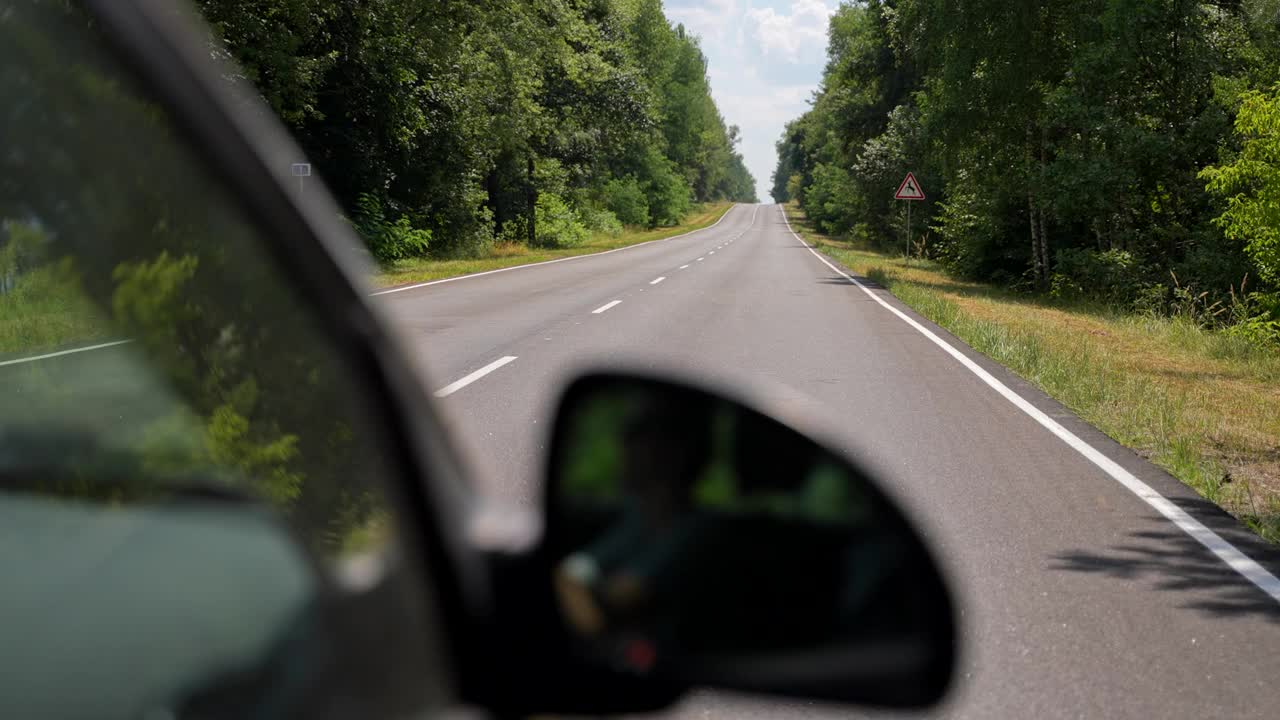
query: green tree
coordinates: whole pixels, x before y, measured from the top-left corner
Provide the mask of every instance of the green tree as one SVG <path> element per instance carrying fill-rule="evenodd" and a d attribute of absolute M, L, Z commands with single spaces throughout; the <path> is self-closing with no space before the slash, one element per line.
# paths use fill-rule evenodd
<path fill-rule="evenodd" d="M 540 194 L 553 193 L 584 221 L 612 228 L 599 205 L 606 184 L 631 175 L 644 190 L 656 223 L 678 223 L 692 200 L 755 200 L 754 182 L 736 149 L 736 130 L 726 126 L 711 98 L 705 60 L 694 37 L 667 22 L 659 0 L 487 0 L 477 3 L 388 0 L 198 0 L 214 31 L 214 49 L 233 56 L 243 71 L 227 74 L 231 82 L 252 83 L 292 130 L 328 182 L 376 256 L 385 262 L 412 255 L 467 255 L 484 249 L 496 234 L 510 240 L 520 228 L 525 242 L 547 242 L 537 227 Z"/>
<path fill-rule="evenodd" d="M 830 21 L 827 67 L 810 111 L 788 124 L 780 140 L 772 193 L 779 200 L 795 199 L 822 230 L 888 241 L 897 234 L 897 210 L 888 192 L 909 169 L 930 189 L 930 200 L 914 209 L 936 239 L 928 252 L 958 274 L 1027 289 L 1069 288 L 1122 305 L 1133 302 L 1156 308 L 1190 286 L 1224 302 L 1254 263 L 1253 278 L 1270 283 L 1245 251 L 1264 223 L 1244 232 L 1239 221 L 1220 220 L 1199 171 L 1222 157 L 1224 168 L 1245 153 L 1246 133 L 1230 131 L 1233 114 L 1254 112 L 1257 94 L 1280 81 L 1280 27 L 1274 22 L 1279 0 L 1096 0 L 1011 3 L 1000 0 L 871 0 L 842 6 Z"/>
<path fill-rule="evenodd" d="M 1242 242 L 1260 278 L 1274 287 L 1280 287 L 1280 84 L 1269 93 L 1252 92 L 1245 95 L 1235 121 L 1235 130 L 1242 143 L 1241 152 L 1231 161 L 1204 169 L 1202 176 L 1207 182 L 1208 189 L 1226 201 L 1226 210 L 1216 220 L 1228 237 Z"/>

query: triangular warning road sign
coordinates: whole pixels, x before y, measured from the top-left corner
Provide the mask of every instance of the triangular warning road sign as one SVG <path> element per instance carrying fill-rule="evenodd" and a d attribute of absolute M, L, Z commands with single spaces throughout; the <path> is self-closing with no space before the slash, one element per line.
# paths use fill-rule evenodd
<path fill-rule="evenodd" d="M 903 180 L 894 197 L 899 200 L 925 200 L 925 195 L 922 189 L 912 173 L 909 172 L 904 180 Z"/>

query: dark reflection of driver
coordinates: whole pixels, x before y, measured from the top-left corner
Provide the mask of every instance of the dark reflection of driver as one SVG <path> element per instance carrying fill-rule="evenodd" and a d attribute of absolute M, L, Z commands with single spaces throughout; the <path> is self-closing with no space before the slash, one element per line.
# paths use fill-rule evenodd
<path fill-rule="evenodd" d="M 708 464 L 711 448 L 709 413 L 698 403 L 667 403 L 651 406 L 634 417 L 622 431 L 622 509 L 618 520 L 591 544 L 565 558 L 557 574 L 557 587 L 571 623 L 580 632 L 593 636 L 606 628 L 606 616 L 639 621 L 652 612 L 671 582 L 677 554 L 685 550 L 700 521 L 691 506 L 691 490 Z"/>

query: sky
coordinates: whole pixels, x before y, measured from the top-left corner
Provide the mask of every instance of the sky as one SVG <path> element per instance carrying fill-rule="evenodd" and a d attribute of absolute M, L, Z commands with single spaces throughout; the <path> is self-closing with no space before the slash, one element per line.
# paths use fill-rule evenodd
<path fill-rule="evenodd" d="M 826 56 L 827 26 L 839 0 L 664 0 L 666 16 L 674 24 L 683 24 L 691 33 L 700 36 L 702 49 L 708 60 L 708 73 L 714 98 L 727 124 L 739 126 L 742 134 L 741 151 L 757 185 L 757 194 L 767 202 L 776 160 L 775 142 L 781 135 L 785 124 L 807 110 L 809 100 L 819 83 Z"/>

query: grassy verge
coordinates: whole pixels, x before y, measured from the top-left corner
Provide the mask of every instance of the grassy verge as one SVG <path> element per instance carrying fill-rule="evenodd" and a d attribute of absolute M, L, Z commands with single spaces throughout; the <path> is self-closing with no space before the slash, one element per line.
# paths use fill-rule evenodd
<path fill-rule="evenodd" d="M 908 265 L 902 258 L 816 233 L 796 207 L 786 209 L 796 231 L 855 273 L 890 289 L 899 299 L 983 353 L 1032 382 L 1117 441 L 1132 448 L 1241 520 L 1269 541 L 1280 542 L 1280 352 L 1206 330 L 1186 320 L 1138 315 L 1100 306 L 1015 294 L 987 285 L 955 280 L 931 263 L 914 260 Z"/>
<path fill-rule="evenodd" d="M 105 323 L 101 321 L 100 315 L 82 295 L 76 282 L 67 267 L 52 265 L 32 270 L 18 277 L 15 287 L 9 292 L 0 294 L 0 354 L 28 354 L 103 338 L 107 335 Z"/>
<path fill-rule="evenodd" d="M 600 252 L 673 236 L 704 228 L 714 223 L 732 207 L 732 203 L 724 202 L 703 205 L 694 210 L 680 225 L 649 230 L 628 228 L 619 236 L 597 235 L 580 247 L 555 249 L 530 248 L 521 244 L 496 245 L 485 255 L 477 258 L 448 260 L 414 259 L 398 262 L 374 275 L 374 285 L 382 287 L 435 280 L 556 259 Z"/>

